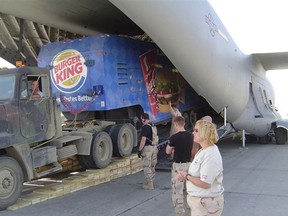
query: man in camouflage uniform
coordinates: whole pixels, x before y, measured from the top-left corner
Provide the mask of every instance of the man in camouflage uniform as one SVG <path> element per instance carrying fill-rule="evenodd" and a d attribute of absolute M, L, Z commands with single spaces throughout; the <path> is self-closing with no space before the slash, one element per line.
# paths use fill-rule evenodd
<path fill-rule="evenodd" d="M 190 216 L 190 211 L 189 207 L 187 203 L 187 194 L 185 186 L 185 182 L 178 180 L 177 176 L 177 172 L 181 170 L 182 171 L 187 171 L 190 165 L 193 158 L 198 150 L 198 146 L 193 144 L 193 137 L 192 133 L 188 132 L 184 129 L 185 123 L 185 119 L 181 116 L 176 116 L 173 121 L 176 131 L 176 133 L 169 138 L 169 143 L 166 147 L 166 153 L 170 155 L 170 154 L 174 153 L 173 160 L 171 176 L 172 192 L 172 201 L 174 206 L 175 214 L 177 216 Z"/>
<path fill-rule="evenodd" d="M 143 125 L 141 129 L 141 133 L 140 135 L 141 139 L 139 145 L 138 156 L 143 158 L 144 175 L 147 182 L 143 184 L 143 188 L 151 190 L 155 188 L 153 183 L 155 176 L 155 166 L 156 168 L 158 150 L 157 145 L 152 145 L 152 129 L 150 125 L 148 125 L 149 123 L 149 115 L 145 112 L 141 117 L 141 118 Z"/>

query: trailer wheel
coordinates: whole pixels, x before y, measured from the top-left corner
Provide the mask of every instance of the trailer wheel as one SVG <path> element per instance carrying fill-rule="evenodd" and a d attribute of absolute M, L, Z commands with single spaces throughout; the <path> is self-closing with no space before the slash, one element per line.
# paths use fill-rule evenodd
<path fill-rule="evenodd" d="M 0 210 L 4 210 L 5 209 L 16 202 L 22 191 L 23 183 L 23 174 L 22 170 L 20 166 L 16 160 L 10 157 L 6 156 L 1 156 L 0 159 Z"/>
<path fill-rule="evenodd" d="M 184 127 L 186 130 L 190 128 L 191 124 L 190 126 L 190 120 L 188 112 L 184 112 L 182 115 L 185 120 L 185 126 Z M 173 122 L 170 123 L 173 124 Z"/>
<path fill-rule="evenodd" d="M 193 127 L 197 120 L 197 114 L 193 111 L 195 110 L 191 110 L 189 113 L 190 125 Z"/>
<path fill-rule="evenodd" d="M 128 125 L 130 124 L 119 124 L 114 127 L 111 134 L 111 137 L 113 145 L 113 155 L 116 156 L 121 157 L 125 157 L 131 155 L 135 141 L 135 136 L 131 126 Z"/>
<path fill-rule="evenodd" d="M 275 135 L 276 143 L 279 144 L 285 144 L 287 140 L 287 130 L 284 128 L 278 127 L 280 128 L 276 128 L 275 131 Z"/>
<path fill-rule="evenodd" d="M 112 157 L 113 148 L 111 139 L 109 135 L 109 134 L 104 131 L 99 131 L 101 132 L 96 132 L 93 136 L 91 151 L 91 152 L 90 156 L 94 163 L 94 168 L 104 168 L 108 166 L 110 164 Z"/>

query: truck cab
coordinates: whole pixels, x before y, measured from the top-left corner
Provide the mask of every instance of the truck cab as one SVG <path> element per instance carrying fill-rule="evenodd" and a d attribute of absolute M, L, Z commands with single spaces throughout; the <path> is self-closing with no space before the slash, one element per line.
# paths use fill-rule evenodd
<path fill-rule="evenodd" d="M 49 139 L 56 136 L 56 126 L 55 121 L 56 115 L 54 107 L 55 105 L 51 96 L 51 90 L 49 86 L 49 70 L 34 70 L 31 68 L 18 68 L 7 71 L 2 70 L 0 76 L 0 81 L 2 89 L 0 93 L 0 123 L 1 121 L 0 131 L 2 135 L 0 139 L 1 141 L 0 148 L 2 149 L 6 147 L 23 143 L 23 139 L 29 143 L 38 142 Z M 42 96 L 38 98 L 33 98 L 33 91 L 31 88 L 33 82 L 39 83 L 39 89 L 42 93 Z"/>
<path fill-rule="evenodd" d="M 62 170 L 61 161 L 76 155 L 82 167 L 87 168 L 102 168 L 106 167 L 110 164 L 113 154 L 124 157 L 129 156 L 137 143 L 136 129 L 129 123 L 116 124 L 110 121 L 104 122 L 99 122 L 93 121 L 88 124 L 62 125 L 60 108 L 51 92 L 50 74 L 48 68 L 20 67 L 19 68 L 4 70 L 0 70 L 0 83 L 1 87 L 0 98 L 0 210 L 4 209 L 16 202 L 22 191 L 23 182 L 42 177 Z"/>
<path fill-rule="evenodd" d="M 47 155 L 48 149 L 37 154 L 34 148 L 41 143 L 54 138 L 61 136 L 62 131 L 57 119 L 60 119 L 60 112 L 57 108 L 55 99 L 52 98 L 49 80 L 49 71 L 45 69 L 24 67 L 0 71 L 0 83 L 1 87 L 0 98 L 0 187 L 0 209 L 7 207 L 15 201 L 21 192 L 23 182 L 38 177 L 34 169 L 50 160 L 49 159 L 44 162 L 40 157 Z M 39 91 L 41 91 L 41 97 L 33 98 L 33 91 L 31 88 L 33 82 L 39 83 Z"/>

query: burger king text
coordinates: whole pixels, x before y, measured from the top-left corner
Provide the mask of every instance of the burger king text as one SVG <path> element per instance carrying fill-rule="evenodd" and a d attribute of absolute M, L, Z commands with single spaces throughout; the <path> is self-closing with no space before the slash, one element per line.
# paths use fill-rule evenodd
<path fill-rule="evenodd" d="M 75 76 L 77 74 L 81 74 L 83 70 L 83 68 L 80 55 L 65 59 L 57 64 L 54 65 L 55 80 L 56 84 L 58 84 L 70 78 Z"/>

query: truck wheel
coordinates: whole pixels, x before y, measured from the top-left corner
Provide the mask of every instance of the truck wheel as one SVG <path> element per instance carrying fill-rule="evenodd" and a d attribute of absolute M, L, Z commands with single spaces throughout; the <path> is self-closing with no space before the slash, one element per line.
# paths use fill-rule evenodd
<path fill-rule="evenodd" d="M 111 136 L 113 129 L 116 125 L 115 124 L 113 125 L 109 125 L 103 130 L 106 132 Z"/>
<path fill-rule="evenodd" d="M 116 156 L 121 157 L 125 157 L 131 155 L 135 141 L 134 135 L 135 136 L 131 126 L 128 125 L 130 124 L 120 124 L 115 126 L 112 131 L 111 137 L 113 145 L 113 155 Z"/>
<path fill-rule="evenodd" d="M 278 127 L 280 128 L 276 128 L 275 131 L 275 135 L 276 143 L 279 144 L 285 144 L 287 140 L 287 130 L 284 128 Z"/>
<path fill-rule="evenodd" d="M 104 131 L 99 131 L 101 132 L 96 132 L 93 136 L 93 137 L 90 156 L 94 163 L 94 168 L 104 168 L 108 166 L 110 164 L 112 157 L 113 148 L 111 139 L 109 135 L 109 134 Z"/>
<path fill-rule="evenodd" d="M 6 156 L 1 156 L 0 159 L 0 210 L 6 209 L 8 207 L 16 202 L 22 191 L 23 183 L 23 174 L 22 170 L 20 166 L 16 160 L 10 157 Z"/>
<path fill-rule="evenodd" d="M 138 143 L 137 132 L 136 128 L 131 124 L 129 123 L 128 125 L 131 129 L 133 136 L 133 147 L 136 147 Z"/>
<path fill-rule="evenodd" d="M 88 168 L 94 168 L 95 166 L 95 164 L 93 160 L 90 156 L 86 155 L 77 155 L 78 161 L 79 163 L 82 167 L 87 169 Z"/>

